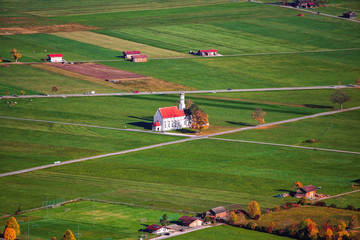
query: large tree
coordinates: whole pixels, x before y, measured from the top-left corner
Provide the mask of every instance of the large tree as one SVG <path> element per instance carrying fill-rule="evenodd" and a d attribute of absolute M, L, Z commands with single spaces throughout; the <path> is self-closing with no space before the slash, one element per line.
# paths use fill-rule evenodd
<path fill-rule="evenodd" d="M 169 221 L 168 217 L 166 213 L 162 216 L 162 219 L 160 221 L 161 225 L 164 226 L 168 226 L 170 222 L 170 219 Z"/>
<path fill-rule="evenodd" d="M 344 91 L 340 89 L 338 90 L 336 90 L 330 97 L 331 102 L 340 104 L 340 110 L 342 110 L 343 103 L 350 101 L 350 96 Z"/>
<path fill-rule="evenodd" d="M 64 235 L 62 239 L 63 240 L 76 240 L 76 239 L 73 234 L 71 230 L 67 230 Z"/>
<path fill-rule="evenodd" d="M 260 127 L 260 125 L 265 123 L 264 117 L 266 116 L 266 112 L 265 112 L 260 108 L 255 108 L 254 112 L 251 113 L 252 118 L 258 122 Z"/>
<path fill-rule="evenodd" d="M 21 235 L 20 234 L 20 227 L 15 218 L 16 217 L 10 217 L 10 218 L 7 222 L 6 227 L 5 225 L 5 229 L 7 228 L 11 228 L 15 230 L 17 236 Z"/>
<path fill-rule="evenodd" d="M 203 111 L 197 110 L 197 112 L 196 110 L 192 116 L 192 129 L 199 130 L 200 135 L 202 131 L 203 130 L 208 129 L 209 125 L 208 114 L 204 113 Z"/>
<path fill-rule="evenodd" d="M 14 58 L 16 62 L 17 64 L 18 59 L 22 57 L 22 55 L 17 49 L 13 49 L 9 52 L 11 53 L 13 58 Z"/>
<path fill-rule="evenodd" d="M 253 201 L 249 203 L 248 208 L 248 214 L 251 218 L 255 218 L 256 215 L 261 215 L 260 207 L 258 203 L 255 201 Z"/>

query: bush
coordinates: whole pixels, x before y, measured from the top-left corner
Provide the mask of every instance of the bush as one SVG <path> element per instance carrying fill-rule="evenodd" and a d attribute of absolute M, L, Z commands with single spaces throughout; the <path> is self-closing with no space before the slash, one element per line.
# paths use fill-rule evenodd
<path fill-rule="evenodd" d="M 255 229 L 257 226 L 258 225 L 254 222 L 249 222 L 246 226 L 248 229 L 255 230 Z"/>
<path fill-rule="evenodd" d="M 254 220 L 256 221 L 260 219 L 260 215 L 255 215 Z"/>
<path fill-rule="evenodd" d="M 281 210 L 282 209 L 278 206 L 275 206 L 273 209 L 274 212 L 277 212 Z"/>
<path fill-rule="evenodd" d="M 314 204 L 315 206 L 326 207 L 326 203 L 321 201 L 319 202 L 317 202 Z"/>
<path fill-rule="evenodd" d="M 302 197 L 298 203 L 302 205 L 305 205 L 309 203 L 309 201 L 306 197 Z"/>
<path fill-rule="evenodd" d="M 333 208 L 337 208 L 336 204 L 331 204 L 330 207 Z"/>
<path fill-rule="evenodd" d="M 356 209 L 354 206 L 350 205 L 349 205 L 345 208 L 348 210 L 350 210 L 355 211 Z"/>

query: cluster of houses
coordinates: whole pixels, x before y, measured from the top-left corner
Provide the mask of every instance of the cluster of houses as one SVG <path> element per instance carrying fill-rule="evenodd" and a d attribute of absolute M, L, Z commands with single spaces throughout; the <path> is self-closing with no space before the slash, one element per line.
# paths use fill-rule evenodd
<path fill-rule="evenodd" d="M 224 220 L 227 218 L 227 214 L 228 214 L 227 210 L 222 206 L 214 208 L 213 208 L 201 214 L 200 214 L 196 217 L 187 216 L 183 216 L 178 219 L 180 226 L 188 227 L 191 228 L 200 226 L 208 224 L 209 223 L 204 222 L 207 215 L 210 219 L 219 221 Z M 171 228 L 166 226 L 156 225 L 158 224 L 153 224 L 147 227 L 146 226 L 146 231 L 151 233 L 154 234 L 165 234 L 170 232 Z"/>
<path fill-rule="evenodd" d="M 147 55 L 141 54 L 141 51 L 137 51 L 137 50 L 135 51 L 123 51 L 123 57 L 127 60 L 129 60 L 133 62 L 147 62 Z"/>
<path fill-rule="evenodd" d="M 153 120 L 152 130 L 155 131 L 162 131 L 162 132 L 170 130 L 175 130 L 185 128 L 191 128 L 192 124 L 192 116 L 185 113 L 185 95 L 184 93 L 180 93 L 180 101 L 179 108 L 176 106 L 167 107 L 159 108 L 158 109 L 155 114 Z"/>

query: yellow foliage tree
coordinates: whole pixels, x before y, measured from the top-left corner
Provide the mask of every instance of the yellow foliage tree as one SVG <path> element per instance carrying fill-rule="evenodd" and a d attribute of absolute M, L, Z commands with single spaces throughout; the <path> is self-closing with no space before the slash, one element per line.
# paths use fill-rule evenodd
<path fill-rule="evenodd" d="M 255 108 L 255 111 L 251 113 L 252 118 L 258 122 L 259 124 L 260 125 L 265 123 L 264 117 L 266 116 L 266 112 L 265 112 L 260 108 Z"/>
<path fill-rule="evenodd" d="M 343 220 L 339 220 L 337 226 L 337 231 L 342 232 L 340 231 L 345 231 L 346 229 L 346 224 Z"/>
<path fill-rule="evenodd" d="M 239 218 L 237 214 L 233 211 L 232 210 L 229 214 L 229 223 L 233 225 L 238 224 L 239 220 Z"/>
<path fill-rule="evenodd" d="M 16 231 L 12 228 L 8 227 L 6 228 L 5 229 L 4 234 L 4 238 L 7 240 L 12 240 L 16 239 Z"/>
<path fill-rule="evenodd" d="M 6 226 L 5 227 L 5 231 L 6 229 L 6 228 L 10 228 L 14 229 L 17 236 L 21 235 L 20 234 L 20 227 L 15 218 L 16 217 L 10 217 L 10 218 L 7 222 Z"/>
<path fill-rule="evenodd" d="M 303 187 L 303 184 L 301 182 L 297 181 L 298 182 L 294 182 L 293 186 L 295 189 L 295 190 L 299 189 Z"/>
<path fill-rule="evenodd" d="M 347 239 L 351 236 L 350 235 L 347 231 L 343 230 L 345 231 L 341 231 L 337 233 L 334 239 L 336 240 L 340 240 Z"/>
<path fill-rule="evenodd" d="M 333 238 L 333 231 L 329 228 L 328 227 L 325 233 L 325 239 L 328 240 L 332 240 Z"/>
<path fill-rule="evenodd" d="M 64 235 L 62 239 L 63 240 L 76 240 L 76 239 L 73 234 L 71 230 L 67 230 Z"/>
<path fill-rule="evenodd" d="M 248 208 L 248 213 L 251 218 L 253 218 L 257 215 L 261 215 L 260 207 L 258 203 L 255 201 L 253 201 L 249 203 Z"/>
<path fill-rule="evenodd" d="M 200 135 L 203 129 L 204 130 L 208 129 L 209 125 L 208 116 L 207 114 L 199 110 L 198 110 L 194 112 L 192 120 L 192 129 L 200 130 L 199 131 Z"/>
<path fill-rule="evenodd" d="M 13 58 L 14 58 L 16 62 L 17 64 L 18 59 L 22 57 L 22 55 L 17 49 L 13 49 L 9 52 L 11 53 Z"/>

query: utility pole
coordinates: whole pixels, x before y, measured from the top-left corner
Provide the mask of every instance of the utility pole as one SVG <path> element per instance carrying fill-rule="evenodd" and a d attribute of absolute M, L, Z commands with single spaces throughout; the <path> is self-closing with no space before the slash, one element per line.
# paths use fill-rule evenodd
<path fill-rule="evenodd" d="M 79 224 L 78 226 L 78 240 L 80 240 L 80 235 L 79 228 Z"/>
<path fill-rule="evenodd" d="M 93 203 L 93 228 L 95 228 L 95 206 Z"/>
<path fill-rule="evenodd" d="M 48 214 L 49 216 L 48 212 L 49 214 L 48 209 L 48 196 L 47 199 L 46 205 L 47 211 L 47 220 L 48 218 Z"/>

